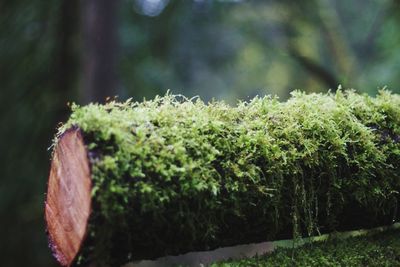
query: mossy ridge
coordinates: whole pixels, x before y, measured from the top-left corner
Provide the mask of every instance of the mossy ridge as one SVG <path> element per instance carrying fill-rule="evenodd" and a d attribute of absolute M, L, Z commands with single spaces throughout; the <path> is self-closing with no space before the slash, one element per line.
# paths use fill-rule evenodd
<path fill-rule="evenodd" d="M 92 165 L 95 207 L 93 217 L 97 224 L 91 228 L 92 243 L 89 250 L 106 262 L 122 262 L 141 257 L 151 257 L 234 244 L 274 239 L 278 235 L 310 235 L 343 227 L 362 227 L 375 225 L 376 221 L 389 223 L 397 217 L 398 193 L 400 189 L 399 171 L 400 153 L 400 96 L 383 90 L 374 98 L 349 91 L 339 91 L 334 94 L 306 94 L 296 90 L 286 103 L 270 97 L 256 98 L 248 102 L 241 102 L 234 108 L 222 102 L 212 102 L 207 105 L 198 99 L 191 100 L 170 95 L 139 103 L 128 101 L 124 103 L 111 102 L 104 105 L 92 104 L 81 107 L 73 105 L 70 120 L 58 130 L 60 134 L 70 127 L 80 127 L 85 134 Z M 362 217 L 347 221 L 350 213 L 349 207 L 363 213 L 367 221 Z"/>

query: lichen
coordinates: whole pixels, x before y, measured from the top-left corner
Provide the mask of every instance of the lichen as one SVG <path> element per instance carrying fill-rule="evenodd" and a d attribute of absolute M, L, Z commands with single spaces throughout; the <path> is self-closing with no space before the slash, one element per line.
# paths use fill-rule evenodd
<path fill-rule="evenodd" d="M 397 206 L 400 188 L 400 96 L 383 90 L 375 97 L 340 90 L 335 93 L 311 94 L 295 91 L 287 102 L 280 102 L 274 97 L 257 97 L 247 102 L 239 102 L 235 107 L 216 101 L 206 104 L 198 98 L 192 99 L 170 95 L 139 103 L 128 100 L 123 103 L 113 101 L 104 105 L 92 104 L 85 106 L 72 105 L 72 113 L 69 120 L 59 128 L 59 134 L 72 127 L 78 127 L 83 131 L 88 149 L 92 170 L 94 204 L 91 227 L 84 258 L 90 255 L 99 261 L 114 264 L 140 258 L 147 258 L 240 243 L 262 241 L 288 235 L 311 235 L 343 228 L 369 226 L 397 219 Z"/>

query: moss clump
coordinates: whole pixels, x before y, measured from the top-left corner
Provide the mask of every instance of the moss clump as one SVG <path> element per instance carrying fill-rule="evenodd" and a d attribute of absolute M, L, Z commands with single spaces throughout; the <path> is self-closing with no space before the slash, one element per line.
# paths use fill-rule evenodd
<path fill-rule="evenodd" d="M 334 266 L 350 266 L 355 267 L 374 266 L 378 267 L 385 266 L 400 266 L 400 230 L 390 230 L 383 233 L 376 234 L 360 237 L 354 237 L 343 240 L 330 240 L 312 243 L 309 243 L 301 247 L 293 249 L 284 248 L 278 249 L 272 253 L 257 257 L 234 261 L 228 261 L 212 264 L 211 267 L 248 267 L 287 266 L 307 267 Z"/>
<path fill-rule="evenodd" d="M 123 103 L 111 102 L 104 105 L 92 104 L 81 107 L 73 105 L 70 120 L 59 129 L 60 134 L 70 127 L 79 127 L 84 133 L 92 166 L 94 204 L 89 238 L 80 258 L 82 262 L 91 258 L 114 265 L 134 259 L 149 258 L 242 243 L 253 242 L 339 230 L 343 230 L 387 224 L 398 218 L 397 211 L 400 187 L 400 96 L 382 91 L 374 98 L 351 91 L 323 94 L 306 94 L 296 90 L 288 101 L 282 102 L 270 97 L 256 98 L 233 107 L 221 102 L 204 103 L 198 99 L 192 100 L 168 95 L 140 103 L 127 102 Z"/>

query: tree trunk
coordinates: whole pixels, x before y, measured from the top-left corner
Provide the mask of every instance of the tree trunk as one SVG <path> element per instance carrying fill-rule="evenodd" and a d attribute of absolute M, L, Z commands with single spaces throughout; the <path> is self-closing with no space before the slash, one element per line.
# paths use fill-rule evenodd
<path fill-rule="evenodd" d="M 75 87 L 77 82 L 78 64 L 78 52 L 76 48 L 76 45 L 78 41 L 79 25 L 79 4 L 78 0 L 63 0 L 59 9 L 59 18 L 57 28 L 57 33 L 56 44 L 54 54 L 55 59 L 54 64 L 55 75 L 54 86 L 57 94 L 54 104 L 56 110 L 55 117 L 57 122 L 67 120 L 69 109 L 67 105 L 67 101 L 74 101 L 76 93 Z"/>
<path fill-rule="evenodd" d="M 116 71 L 116 59 L 118 44 L 117 31 L 117 13 L 119 1 L 115 0 L 111 1 L 107 0 L 86 0 L 82 2 L 83 42 L 84 42 L 83 53 L 83 87 L 82 98 L 85 103 L 93 101 L 98 102 L 102 102 L 108 97 L 112 97 L 116 95 L 117 78 Z"/>
<path fill-rule="evenodd" d="M 92 262 L 118 266 L 130 261 L 136 261 L 242 244 L 289 238 L 333 231 L 342 231 L 387 225 L 399 219 L 397 208 L 399 200 L 400 182 L 398 178 L 400 138 L 398 132 L 400 99 L 398 95 L 383 92 L 375 98 L 341 91 L 334 95 L 305 95 L 297 92 L 284 104 L 269 98 L 259 99 L 238 107 L 229 107 L 222 103 L 213 103 L 210 107 L 200 102 L 181 103 L 169 96 L 139 105 L 128 102 L 76 108 L 69 121 L 58 130 L 62 133 L 55 145 L 48 184 L 45 214 L 51 246 L 56 257 L 62 265 L 69 266 L 73 263 L 83 267 Z"/>

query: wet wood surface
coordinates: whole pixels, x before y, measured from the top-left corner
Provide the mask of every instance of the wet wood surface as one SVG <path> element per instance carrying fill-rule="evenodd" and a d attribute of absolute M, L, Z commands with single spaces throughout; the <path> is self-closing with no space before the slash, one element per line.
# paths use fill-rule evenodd
<path fill-rule="evenodd" d="M 56 146 L 52 160 L 45 205 L 45 218 L 50 246 L 54 255 L 61 265 L 66 266 L 70 266 L 79 251 L 86 234 L 87 225 L 91 209 L 91 181 L 89 161 L 87 156 L 87 152 L 80 129 L 70 129 L 63 134 Z"/>

